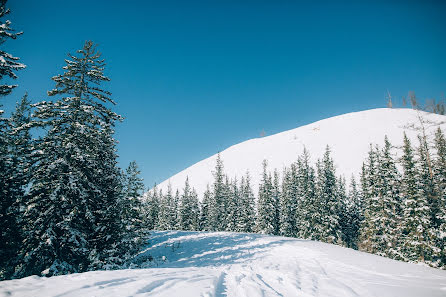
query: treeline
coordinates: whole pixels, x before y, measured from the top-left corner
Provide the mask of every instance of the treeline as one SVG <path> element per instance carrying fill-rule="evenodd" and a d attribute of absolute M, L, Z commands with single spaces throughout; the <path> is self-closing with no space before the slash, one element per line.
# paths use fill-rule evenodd
<path fill-rule="evenodd" d="M 426 137 L 420 136 L 418 145 L 415 149 L 404 134 L 404 146 L 396 152 L 386 136 L 382 148 L 370 146 L 368 157 L 364 162 L 358 184 L 355 177 L 351 177 L 348 189 L 344 178 L 337 175 L 328 145 L 322 159 L 311 165 L 309 152 L 305 150 L 301 156 L 280 174 L 276 170 L 272 173 L 268 171 L 267 162 L 263 162 L 263 172 L 256 202 L 251 186 L 248 172 L 239 182 L 235 179 L 230 180 L 224 172 L 223 163 L 218 154 L 213 184 L 207 188 L 200 203 L 196 193 L 187 180 L 182 192 L 176 190 L 175 195 L 170 185 L 165 195 L 155 187 L 150 191 L 144 202 L 145 226 L 151 229 L 168 230 L 174 229 L 183 230 L 253 232 L 302 238 L 336 244 L 404 261 L 421 262 L 437 267 L 445 267 L 446 203 L 446 140 L 440 128 L 436 131 L 434 142 L 429 144 Z"/>
<path fill-rule="evenodd" d="M 26 94 L 8 118 L 0 109 L 0 194 L 1 198 L 0 219 L 0 279 L 16 278 L 31 275 L 53 275 L 99 269 L 110 269 L 121 267 L 138 249 L 144 237 L 139 198 L 144 190 L 135 162 L 124 172 L 117 166 L 116 141 L 113 136 L 115 123 L 122 119 L 108 107 L 114 104 L 111 93 L 103 88 L 102 84 L 110 80 L 104 73 L 105 63 L 93 42 L 87 41 L 84 46 L 73 55 L 69 55 L 62 73 L 53 77 L 54 88 L 47 93 L 53 100 L 31 104 Z M 0 49 L 0 78 L 16 78 L 15 71 L 26 67 L 13 56 Z M 2 22 L 0 28 L 0 44 L 19 35 L 10 28 L 11 21 Z M 9 95 L 16 86 L 3 83 L 0 87 L 0 96 Z M 0 19 L 10 11 L 5 8 L 6 1 L 0 1 Z"/>

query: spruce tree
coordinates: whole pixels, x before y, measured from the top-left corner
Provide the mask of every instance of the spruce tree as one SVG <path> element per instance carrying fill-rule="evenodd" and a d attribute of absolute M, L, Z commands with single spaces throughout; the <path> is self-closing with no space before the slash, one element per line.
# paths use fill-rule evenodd
<path fill-rule="evenodd" d="M 436 244 L 435 253 L 432 260 L 437 266 L 446 266 L 446 139 L 442 131 L 439 127 L 435 134 L 435 145 L 436 155 L 433 163 L 434 179 L 436 187 L 436 191 L 438 194 L 438 211 L 436 215 L 436 224 L 437 228 L 431 231 L 435 232 Z"/>
<path fill-rule="evenodd" d="M 199 226 L 200 224 L 200 230 L 204 231 L 208 231 L 212 230 L 210 223 L 210 219 L 209 214 L 210 216 L 211 198 L 212 194 L 210 190 L 209 183 L 206 188 L 206 191 L 204 192 L 203 199 L 200 204 L 200 220 Z"/>
<path fill-rule="evenodd" d="M 124 231 L 122 244 L 126 245 L 128 251 L 135 251 L 142 242 L 144 236 L 142 218 L 142 204 L 141 200 L 144 190 L 143 180 L 140 176 L 140 171 L 135 161 L 131 161 L 124 174 L 123 189 L 122 197 L 119 203 L 119 208 L 121 211 L 121 218 L 122 230 Z"/>
<path fill-rule="evenodd" d="M 26 199 L 26 189 L 28 185 L 31 171 L 31 162 L 32 143 L 29 124 L 31 120 L 30 113 L 30 104 L 26 94 L 16 106 L 16 110 L 12 114 L 10 119 L 2 121 L 5 124 L 4 133 L 0 138 L 0 142 L 4 139 L 2 155 L 0 157 L 0 164 L 7 165 L 0 174 L 0 192 L 2 199 L 0 217 L 1 238 L 0 242 L 0 279 L 11 277 L 16 264 L 19 250 L 23 239 L 22 228 L 22 217 Z M 0 118 L 0 127 L 2 122 Z"/>
<path fill-rule="evenodd" d="M 123 251 L 118 247 L 121 240 L 120 217 L 117 203 L 121 194 L 120 174 L 116 159 L 116 142 L 113 138 L 113 129 L 115 122 L 121 118 L 106 106 L 107 102 L 114 104 L 110 92 L 101 89 L 101 83 L 110 80 L 104 74 L 105 63 L 93 43 L 87 40 L 83 48 L 66 60 L 65 72 L 52 78 L 55 83 L 55 88 L 48 92 L 49 96 L 62 96 L 57 101 L 44 101 L 36 104 L 35 125 L 46 128 L 47 132 L 35 145 L 40 154 L 37 159 L 38 165 L 31 180 L 30 197 L 25 215 L 25 239 L 23 244 L 21 264 L 17 271 L 19 276 L 34 274 L 53 275 L 87 270 L 93 262 L 95 267 L 102 267 L 116 260 Z"/>
<path fill-rule="evenodd" d="M 179 206 L 179 229 L 182 230 L 194 231 L 198 230 L 199 224 L 199 212 L 198 199 L 195 190 L 190 188 L 189 181 L 187 177 L 181 198 Z"/>
<path fill-rule="evenodd" d="M 404 141 L 402 161 L 403 172 L 402 185 L 402 192 L 404 199 L 404 223 L 403 244 L 402 251 L 406 261 L 421 261 L 428 260 L 431 252 L 428 235 L 428 229 L 430 222 L 430 216 L 428 204 L 426 197 L 422 194 L 423 189 L 421 188 L 422 184 L 419 179 L 423 173 L 420 173 L 415 160 L 414 152 L 409 139 L 404 133 Z"/>
<path fill-rule="evenodd" d="M 341 238 L 338 213 L 339 205 L 336 188 L 336 180 L 334 164 L 331 155 L 330 148 L 327 146 L 322 160 L 319 167 L 318 176 L 318 194 L 320 195 L 321 207 L 320 211 L 321 223 L 321 240 L 330 243 L 337 243 Z"/>
<path fill-rule="evenodd" d="M 263 171 L 262 180 L 259 186 L 258 206 L 257 217 L 257 232 L 264 234 L 275 234 L 277 227 L 278 223 L 276 220 L 276 211 L 278 206 L 274 196 L 274 192 L 272 179 L 271 174 L 268 174 L 267 169 L 267 162 L 265 159 L 263 162 Z"/>
<path fill-rule="evenodd" d="M 240 226 L 240 232 L 255 232 L 255 217 L 256 215 L 255 208 L 256 210 L 254 193 L 253 193 L 250 182 L 250 176 L 248 171 L 245 176 L 241 178 L 240 189 L 241 217 L 239 222 Z"/>
<path fill-rule="evenodd" d="M 217 155 L 216 165 L 215 169 L 213 173 L 214 177 L 213 189 L 212 194 L 212 203 L 209 212 L 209 221 L 211 230 L 216 231 L 222 231 L 226 229 L 227 207 L 227 195 L 229 190 L 225 182 L 224 166 L 220 156 L 220 154 Z"/>

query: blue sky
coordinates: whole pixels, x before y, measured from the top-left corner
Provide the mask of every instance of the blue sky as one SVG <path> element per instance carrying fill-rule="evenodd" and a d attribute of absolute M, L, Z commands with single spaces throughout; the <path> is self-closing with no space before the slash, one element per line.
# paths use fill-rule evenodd
<path fill-rule="evenodd" d="M 441 98 L 446 93 L 446 1 L 353 1 L 349 2 L 285 1 L 104 1 L 10 0 L 8 4 L 12 11 L 10 18 L 15 29 L 25 31 L 19 39 L 3 44 L 6 50 L 20 57 L 28 69 L 19 72 L 18 87 L 12 95 L 2 100 L 7 110 L 27 91 L 33 101 L 46 100 L 46 91 L 53 87 L 51 77 L 60 73 L 67 53 L 79 49 L 85 40 L 96 41 L 108 64 L 106 72 L 112 80 L 106 87 L 118 104 L 114 109 L 127 119 L 116 128 L 121 166 L 125 167 L 133 159 L 140 165 L 147 186 L 163 180 L 198 161 L 239 142 L 259 136 L 262 130 L 269 135 L 338 114 L 385 106 L 385 95 L 387 88 L 397 100 L 411 89 L 421 98 Z"/>

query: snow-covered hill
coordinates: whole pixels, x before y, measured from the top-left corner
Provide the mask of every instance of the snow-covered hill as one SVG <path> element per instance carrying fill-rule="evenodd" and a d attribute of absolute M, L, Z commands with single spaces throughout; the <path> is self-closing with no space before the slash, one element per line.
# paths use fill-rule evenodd
<path fill-rule="evenodd" d="M 284 166 L 288 166 L 297 159 L 305 147 L 309 150 L 313 162 L 322 157 L 324 151 L 327 144 L 331 147 L 338 175 L 342 173 L 348 180 L 352 174 L 358 176 L 362 163 L 368 152 L 370 143 L 382 145 L 386 134 L 393 145 L 398 146 L 402 144 L 404 130 L 413 144 L 417 144 L 417 132 L 407 127 L 412 124 L 419 125 L 419 114 L 425 119 L 435 123 L 442 123 L 441 128 L 446 131 L 446 116 L 427 113 L 410 109 L 393 109 L 383 108 L 345 114 L 320 121 L 294 129 L 266 137 L 253 139 L 232 146 L 221 152 L 221 157 L 224 163 L 226 173 L 232 178 L 236 176 L 240 178 L 248 169 L 251 176 L 253 188 L 256 192 L 261 177 L 262 167 L 261 163 L 264 159 L 268 160 L 270 170 L 276 168 L 281 172 Z M 217 154 L 195 164 L 173 176 L 159 185 L 165 194 L 169 181 L 174 189 L 182 189 L 187 176 L 191 184 L 196 189 L 200 197 L 205 190 L 207 185 L 213 182 L 212 171 L 215 167 Z M 431 133 L 435 129 L 435 125 L 426 125 Z"/>
<path fill-rule="evenodd" d="M 151 254 L 154 259 L 151 269 L 143 269 L 108 271 L 99 271 L 46 278 L 33 276 L 17 280 L 5 281 L 0 282 L 0 296 L 66 297 L 75 296 L 183 296 L 228 296 L 245 297 L 268 296 L 377 296 L 381 297 L 390 296 L 446 296 L 446 271 L 401 262 L 333 245 L 311 241 L 256 234 L 164 231 L 154 233 L 151 241 L 151 245 L 141 257 Z"/>

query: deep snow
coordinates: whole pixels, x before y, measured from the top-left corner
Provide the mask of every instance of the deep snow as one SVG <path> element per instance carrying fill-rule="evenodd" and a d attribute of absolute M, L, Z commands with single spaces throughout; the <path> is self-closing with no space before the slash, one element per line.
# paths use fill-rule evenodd
<path fill-rule="evenodd" d="M 333 245 L 311 241 L 265 235 L 219 232 L 214 233 L 167 231 L 154 232 L 148 249 L 138 256 L 142 258 L 153 257 L 152 268 L 111 271 L 99 271 L 46 278 L 33 276 L 17 280 L 0 282 L 0 296 L 66 296 L 207 296 L 235 296 L 239 297 L 272 296 L 409 296 L 446 296 L 446 271 L 431 268 L 419 265 L 400 262 L 377 256 Z"/>
<path fill-rule="evenodd" d="M 394 146 L 401 146 L 403 142 L 403 132 L 407 133 L 413 144 L 418 144 L 417 136 L 418 132 L 407 127 L 412 124 L 419 125 L 418 115 L 432 122 L 441 124 L 442 131 L 446 131 L 446 116 L 408 109 L 396 109 L 383 108 L 345 114 L 326 119 L 294 129 L 266 137 L 253 139 L 234 145 L 221 152 L 221 157 L 224 163 L 225 171 L 230 178 L 237 176 L 238 180 L 249 170 L 254 192 L 256 192 L 261 178 L 263 159 L 268 160 L 270 170 L 277 168 L 280 174 L 283 168 L 296 161 L 298 156 L 302 153 L 304 146 L 310 152 L 313 163 L 323 155 L 326 145 L 330 145 L 338 174 L 342 174 L 348 181 L 353 173 L 358 178 L 362 163 L 367 155 L 370 143 L 383 146 L 385 134 Z M 191 186 L 195 188 L 200 198 L 206 189 L 207 184 L 212 184 L 213 179 L 212 172 L 215 167 L 217 154 L 195 164 L 173 176 L 158 186 L 165 194 L 170 181 L 174 190 L 183 188 L 187 176 Z M 436 129 L 437 125 L 426 125 L 430 134 Z"/>

